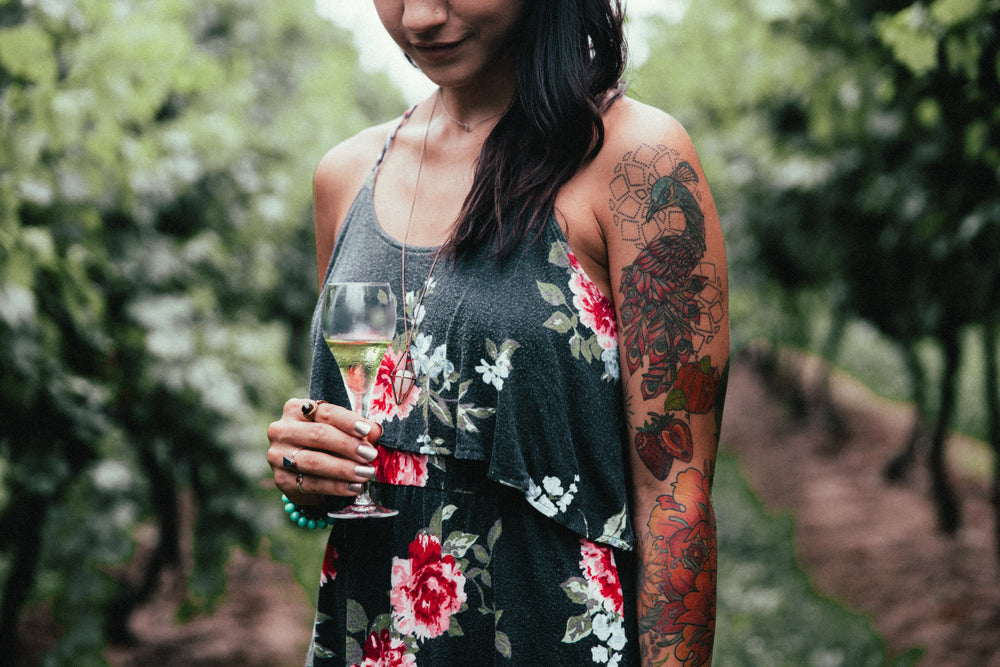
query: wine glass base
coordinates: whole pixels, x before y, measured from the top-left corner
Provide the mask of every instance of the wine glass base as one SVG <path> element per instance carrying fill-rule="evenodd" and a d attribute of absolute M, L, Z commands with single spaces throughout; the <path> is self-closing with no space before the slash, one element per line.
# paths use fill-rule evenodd
<path fill-rule="evenodd" d="M 376 518 L 388 518 L 399 514 L 399 510 L 387 508 L 381 506 L 374 503 L 359 505 L 351 505 L 335 512 L 329 512 L 327 516 L 334 519 L 353 519 Z"/>

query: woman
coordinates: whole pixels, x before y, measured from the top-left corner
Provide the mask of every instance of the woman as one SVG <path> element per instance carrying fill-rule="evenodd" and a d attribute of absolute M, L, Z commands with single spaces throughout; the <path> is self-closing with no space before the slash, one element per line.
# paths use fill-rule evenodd
<path fill-rule="evenodd" d="M 322 577 L 310 664 L 416 665 L 515 664 L 709 664 L 715 614 L 716 540 L 710 493 L 728 357 L 726 264 L 719 219 L 694 150 L 681 126 L 666 114 L 626 98 L 620 83 L 625 53 L 619 0 L 373 0 L 384 26 L 406 55 L 439 88 L 400 120 L 366 130 L 332 149 L 317 166 L 314 187 L 319 280 L 388 281 L 401 299 L 398 333 L 381 367 L 369 422 L 350 414 L 342 381 L 315 327 L 311 400 L 289 399 L 280 420 L 271 425 L 269 457 L 276 485 L 306 517 L 358 492 L 370 476 L 377 501 L 401 511 L 395 518 L 340 521 L 331 530 Z"/>

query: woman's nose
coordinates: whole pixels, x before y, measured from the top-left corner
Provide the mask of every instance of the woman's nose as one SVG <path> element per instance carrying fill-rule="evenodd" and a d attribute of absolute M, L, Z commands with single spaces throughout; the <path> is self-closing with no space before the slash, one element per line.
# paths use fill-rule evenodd
<path fill-rule="evenodd" d="M 403 26 L 414 33 L 425 32 L 441 25 L 447 20 L 448 12 L 448 4 L 446 0 L 404 0 Z"/>

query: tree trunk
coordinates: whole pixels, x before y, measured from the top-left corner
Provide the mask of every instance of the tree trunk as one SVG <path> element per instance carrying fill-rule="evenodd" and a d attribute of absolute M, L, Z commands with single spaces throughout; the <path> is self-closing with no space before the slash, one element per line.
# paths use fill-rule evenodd
<path fill-rule="evenodd" d="M 141 581 L 136 585 L 126 588 L 106 609 L 106 630 L 108 641 L 119 644 L 132 644 L 135 638 L 128 627 L 129 619 L 137 607 L 149 599 L 156 590 L 161 575 L 166 568 L 180 563 L 180 531 L 179 500 L 175 482 L 169 464 L 160 463 L 155 451 L 155 445 L 140 449 L 140 461 L 151 486 L 152 505 L 159 513 L 159 533 L 156 547 L 144 569 Z"/>
<path fill-rule="evenodd" d="M 914 405 L 914 422 L 909 436 L 899 453 L 894 456 L 884 468 L 883 473 L 884 478 L 891 482 L 901 481 L 907 474 L 912 467 L 920 444 L 924 439 L 929 430 L 927 416 L 928 412 L 927 399 L 927 384 L 926 375 L 914 345 L 901 346 L 910 386 L 911 398 Z"/>
<path fill-rule="evenodd" d="M 834 362 L 837 357 L 845 335 L 848 322 L 848 318 L 834 314 L 832 327 L 824 343 L 821 355 L 826 364 L 822 371 L 814 392 L 814 401 L 821 411 L 825 427 L 832 441 L 826 449 L 831 453 L 839 451 L 849 436 L 846 423 L 843 416 L 832 398 L 831 377 L 835 366 Z"/>
<path fill-rule="evenodd" d="M 11 490 L 11 501 L 3 518 L 3 522 L 10 535 L 15 536 L 11 541 L 12 560 L 4 587 L 2 607 L 0 611 L 0 651 L 4 664 L 15 664 L 19 646 L 18 635 L 21 610 L 30 593 L 36 578 L 42 543 L 42 532 L 50 501 L 25 489 L 16 487 Z"/>
<path fill-rule="evenodd" d="M 939 413 L 930 448 L 929 461 L 933 495 L 938 516 L 939 529 L 949 535 L 954 535 L 961 523 L 960 512 L 956 496 L 948 478 L 944 463 L 944 449 L 949 433 L 949 429 L 956 402 L 956 382 L 961 352 L 957 330 L 949 333 L 941 341 L 945 356 L 944 372 L 941 380 Z"/>
<path fill-rule="evenodd" d="M 985 389 L 988 419 L 988 436 L 993 449 L 993 482 L 991 498 L 994 510 L 994 534 L 996 557 L 1000 563 L 1000 316 L 995 316 L 984 327 L 984 349 L 986 354 L 985 375 Z"/>

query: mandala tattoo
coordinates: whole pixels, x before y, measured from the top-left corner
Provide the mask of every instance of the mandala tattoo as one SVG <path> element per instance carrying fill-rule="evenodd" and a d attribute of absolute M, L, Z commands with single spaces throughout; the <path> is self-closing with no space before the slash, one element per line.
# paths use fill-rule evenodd
<path fill-rule="evenodd" d="M 634 243 L 641 249 L 633 264 L 623 269 L 620 290 L 623 296 L 621 311 L 624 328 L 627 367 L 632 374 L 646 361 L 641 386 L 642 397 L 648 399 L 666 393 L 675 384 L 677 367 L 696 358 L 699 349 L 718 333 L 724 313 L 722 284 L 714 265 L 703 261 L 706 247 L 704 218 L 696 193 L 699 180 L 694 168 L 673 149 L 643 145 L 622 157 L 610 186 L 613 219 L 624 240 Z"/>

